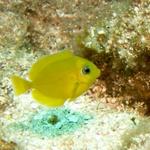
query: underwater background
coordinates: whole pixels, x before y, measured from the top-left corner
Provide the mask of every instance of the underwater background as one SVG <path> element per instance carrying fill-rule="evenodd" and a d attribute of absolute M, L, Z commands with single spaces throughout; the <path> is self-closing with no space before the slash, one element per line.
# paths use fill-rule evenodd
<path fill-rule="evenodd" d="M 150 150 L 150 47 L 150 0 L 58 0 L 0 0 L 0 150 Z M 47 107 L 42 105 L 35 101 L 29 93 L 24 94 L 20 96 L 15 96 L 12 87 L 10 77 L 15 74 L 26 78 L 31 65 L 44 55 L 50 55 L 61 51 L 65 49 L 68 49 L 77 55 L 92 61 L 101 71 L 101 75 L 87 92 L 78 97 L 75 101 L 68 102 L 59 107 Z"/>

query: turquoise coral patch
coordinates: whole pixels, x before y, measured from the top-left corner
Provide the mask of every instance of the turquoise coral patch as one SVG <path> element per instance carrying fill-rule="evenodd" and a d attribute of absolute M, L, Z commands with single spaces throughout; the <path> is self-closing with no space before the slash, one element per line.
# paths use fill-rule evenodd
<path fill-rule="evenodd" d="M 41 110 L 37 113 L 31 116 L 30 119 L 22 122 L 20 122 L 13 124 L 13 129 L 17 130 L 21 130 L 30 131 L 41 136 L 46 137 L 52 137 L 62 135 L 67 133 L 71 133 L 82 127 L 80 126 L 87 124 L 89 120 L 93 118 L 92 116 L 80 113 L 81 112 L 75 112 L 67 108 L 61 107 L 63 108 L 58 108 L 46 110 Z M 55 124 L 53 121 L 52 123 L 49 121 L 52 116 L 58 117 L 57 118 Z"/>

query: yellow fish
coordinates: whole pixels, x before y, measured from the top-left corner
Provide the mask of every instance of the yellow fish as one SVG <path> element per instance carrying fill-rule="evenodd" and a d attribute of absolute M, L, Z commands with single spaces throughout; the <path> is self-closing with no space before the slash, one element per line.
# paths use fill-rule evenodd
<path fill-rule="evenodd" d="M 31 68 L 29 72 L 29 80 L 26 80 L 15 75 L 11 78 L 15 95 L 19 95 L 31 89 L 32 94 L 33 98 L 37 100 L 40 103 L 47 106 L 59 106 L 63 105 L 66 100 L 73 100 L 80 95 L 86 91 L 92 84 L 100 74 L 100 70 L 91 62 L 90 61 L 75 55 L 70 51 L 69 50 L 65 50 L 61 52 L 56 54 L 51 55 L 47 55 L 39 59 Z"/>

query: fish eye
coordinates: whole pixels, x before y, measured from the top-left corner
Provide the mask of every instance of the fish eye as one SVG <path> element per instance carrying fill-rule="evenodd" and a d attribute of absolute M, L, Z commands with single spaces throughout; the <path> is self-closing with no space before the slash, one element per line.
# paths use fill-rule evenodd
<path fill-rule="evenodd" d="M 85 74 L 89 74 L 90 72 L 90 68 L 88 66 L 84 66 L 82 70 L 82 73 Z"/>

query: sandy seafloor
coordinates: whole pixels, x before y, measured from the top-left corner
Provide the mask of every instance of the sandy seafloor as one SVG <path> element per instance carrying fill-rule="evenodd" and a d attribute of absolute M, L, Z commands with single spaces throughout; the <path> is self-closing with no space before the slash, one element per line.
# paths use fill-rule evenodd
<path fill-rule="evenodd" d="M 41 109 L 45 111 L 49 109 L 41 106 L 34 102 L 30 95 L 25 95 L 14 99 L 15 105 L 6 110 L 1 117 L 1 122 L 3 125 L 1 129 L 2 131 L 2 137 L 7 141 L 12 141 L 17 143 L 17 148 L 21 150 L 120 150 L 124 149 L 122 145 L 126 139 L 127 133 L 137 128 L 141 118 L 137 115 L 133 113 L 129 112 L 115 111 L 108 107 L 104 104 L 93 101 L 91 101 L 88 97 L 84 96 L 79 97 L 77 101 L 75 102 L 65 104 L 64 107 L 68 108 L 72 111 L 81 113 L 92 116 L 91 118 L 74 131 L 70 133 L 65 133 L 61 135 L 49 137 L 35 133 L 29 130 L 21 130 L 17 129 L 13 130 L 9 125 L 17 122 L 25 122 L 29 117 L 33 113 L 37 113 Z M 132 149 L 136 149 L 136 144 L 140 145 L 144 139 L 149 137 L 148 135 L 144 136 L 138 136 L 133 140 L 134 144 Z M 79 121 L 76 118 L 72 118 L 77 125 Z M 132 117 L 136 119 L 132 122 Z M 138 148 L 141 149 L 141 146 Z"/>
<path fill-rule="evenodd" d="M 32 64 L 42 55 L 47 54 L 54 53 L 61 49 L 73 47 L 70 41 L 74 33 L 83 31 L 85 26 L 89 26 L 90 22 L 94 22 L 95 14 L 103 16 L 106 11 L 99 12 L 99 6 L 96 7 L 98 1 L 89 1 L 91 6 L 89 7 L 80 1 L 71 1 L 66 4 L 66 1 L 59 3 L 57 0 L 55 9 L 54 5 L 48 14 L 54 13 L 52 16 L 52 25 L 42 24 L 40 19 L 46 14 L 39 12 L 38 16 L 36 13 L 39 7 L 42 9 L 48 9 L 48 2 L 44 1 L 45 5 L 41 8 L 40 5 L 41 0 L 38 0 L 39 4 L 36 9 L 36 1 L 34 1 L 30 9 L 30 4 L 28 0 L 22 1 L 13 0 L 11 1 L 0 0 L 0 63 L 0 143 L 0 150 L 150 150 L 150 123 L 149 118 L 144 117 L 133 111 L 115 109 L 103 102 L 106 98 L 91 99 L 90 96 L 82 95 L 73 102 L 67 103 L 62 107 L 56 109 L 42 106 L 32 99 L 30 93 L 15 97 L 11 87 L 10 76 L 13 74 L 17 74 L 27 78 L 28 71 Z M 46 120 L 50 113 L 58 115 L 58 122 L 53 125 L 48 123 Z M 26 14 L 27 18 L 23 15 L 25 5 L 27 4 Z M 87 12 L 92 15 L 86 20 L 86 16 Z M 81 15 L 78 10 L 78 5 L 81 5 Z M 39 33 L 31 28 L 32 27 L 40 31 Z M 72 22 L 69 20 L 77 18 L 77 22 L 73 20 Z M 91 7 L 94 11 L 93 15 L 91 12 Z M 30 39 L 29 38 L 28 32 L 31 32 Z M 104 5 L 100 5 L 101 10 Z M 81 29 L 77 26 L 81 24 Z M 66 7 L 60 8 L 65 4 Z M 56 14 L 53 12 L 56 8 Z M 104 1 L 108 3 L 112 1 Z M 107 16 L 112 12 L 108 12 Z M 69 33 L 69 37 L 65 35 Z M 81 18 L 78 20 L 78 15 Z M 73 9 L 69 6 L 73 6 Z M 30 20 L 29 22 L 25 19 Z"/>

